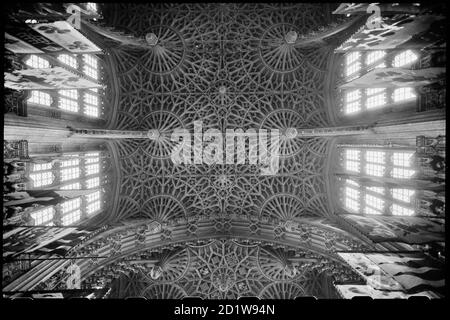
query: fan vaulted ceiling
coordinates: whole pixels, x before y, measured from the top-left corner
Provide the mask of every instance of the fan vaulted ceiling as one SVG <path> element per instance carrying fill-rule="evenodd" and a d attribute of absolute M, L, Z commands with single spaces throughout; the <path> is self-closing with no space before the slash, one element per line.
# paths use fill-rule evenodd
<path fill-rule="evenodd" d="M 118 86 L 120 90 L 114 122 L 110 127 L 115 129 L 130 130 L 158 129 L 163 133 L 169 133 L 176 128 L 193 129 L 193 121 L 201 120 L 204 128 L 217 128 L 224 132 L 226 128 L 262 128 L 269 129 L 304 128 L 324 127 L 328 125 L 324 96 L 327 60 L 333 48 L 329 46 L 306 48 L 294 43 L 296 38 L 318 30 L 330 22 L 324 4 L 271 5 L 267 4 L 238 4 L 140 5 L 117 4 L 104 14 L 108 24 L 135 36 L 144 37 L 153 44 L 143 50 L 125 46 L 112 48 L 109 52 L 115 61 Z M 169 157 L 173 146 L 169 135 L 162 135 L 158 140 L 124 140 L 118 143 L 121 166 L 120 203 L 115 219 L 149 217 L 162 221 L 175 218 L 216 213 L 233 213 L 284 219 L 302 216 L 321 216 L 329 214 L 326 193 L 326 162 L 330 141 L 325 138 L 281 138 L 280 171 L 274 176 L 261 176 L 257 165 L 174 165 Z"/>

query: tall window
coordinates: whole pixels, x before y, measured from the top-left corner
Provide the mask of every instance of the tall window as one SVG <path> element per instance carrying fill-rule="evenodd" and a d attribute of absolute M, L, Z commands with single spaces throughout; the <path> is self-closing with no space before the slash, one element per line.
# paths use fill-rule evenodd
<path fill-rule="evenodd" d="M 61 109 L 72 112 L 78 112 L 79 108 L 78 101 L 78 91 L 76 90 L 59 90 L 59 95 L 60 95 L 58 107 Z"/>
<path fill-rule="evenodd" d="M 416 191 L 406 187 L 387 187 L 386 181 L 392 182 L 394 178 L 400 186 L 403 180 L 412 178 L 416 172 L 414 161 L 414 152 L 411 151 L 393 150 L 378 148 L 344 148 L 342 151 L 342 168 L 351 176 L 342 181 L 341 197 L 343 206 L 348 212 L 353 213 L 375 215 L 414 215 L 416 210 L 415 205 L 415 199 Z M 368 177 L 360 182 L 360 177 Z"/>
<path fill-rule="evenodd" d="M 393 168 L 391 174 L 393 178 L 406 179 L 411 178 L 415 173 L 415 171 L 412 164 L 413 152 L 394 152 L 392 156 L 393 164 Z"/>
<path fill-rule="evenodd" d="M 360 52 L 355 51 L 350 53 L 346 56 L 346 76 L 348 77 L 352 77 L 356 75 L 360 71 L 361 67 L 361 56 Z"/>
<path fill-rule="evenodd" d="M 77 198 L 75 199 L 69 200 L 62 203 L 61 215 L 62 225 L 67 226 L 72 224 L 80 220 L 81 216 L 81 198 Z"/>
<path fill-rule="evenodd" d="M 98 72 L 97 67 L 98 69 L 98 63 L 97 59 L 94 55 L 86 54 L 84 55 L 83 56 L 83 63 L 84 61 L 83 70 L 84 74 L 91 78 L 96 79 L 98 78 Z"/>
<path fill-rule="evenodd" d="M 345 101 L 345 113 L 348 114 L 355 113 L 361 110 L 361 92 L 360 88 L 355 90 L 348 91 L 346 92 Z"/>
<path fill-rule="evenodd" d="M 100 210 L 101 206 L 100 197 L 100 192 L 98 191 L 95 192 L 90 194 L 86 196 L 86 201 L 87 205 L 86 210 L 88 215 L 91 215 L 96 212 Z"/>

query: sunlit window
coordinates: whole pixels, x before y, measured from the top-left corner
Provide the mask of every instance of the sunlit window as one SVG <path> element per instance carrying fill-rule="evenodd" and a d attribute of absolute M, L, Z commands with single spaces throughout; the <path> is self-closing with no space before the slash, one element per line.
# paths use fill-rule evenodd
<path fill-rule="evenodd" d="M 406 179 L 411 178 L 415 173 L 415 171 L 412 166 L 412 157 L 413 153 L 411 152 L 394 152 L 392 156 L 392 161 L 394 166 L 392 170 L 392 178 Z"/>
<path fill-rule="evenodd" d="M 416 98 L 417 97 L 412 87 L 405 87 L 403 88 L 398 88 L 394 90 L 393 97 L 394 102 L 399 102 L 403 101 L 412 100 Z"/>
<path fill-rule="evenodd" d="M 50 106 L 52 101 L 51 98 L 50 94 L 39 91 L 33 90 L 32 92 L 31 90 L 31 95 L 29 99 L 27 100 L 29 103 L 33 103 L 46 106 Z"/>
<path fill-rule="evenodd" d="M 98 107 L 94 107 L 89 105 L 86 105 L 84 111 L 84 113 L 88 116 L 93 117 L 97 117 L 99 116 L 99 112 Z"/>
<path fill-rule="evenodd" d="M 61 189 L 64 190 L 76 190 L 81 189 L 81 186 L 79 182 L 75 183 L 74 183 L 62 186 Z"/>
<path fill-rule="evenodd" d="M 366 160 L 369 162 L 383 164 L 385 163 L 385 152 L 379 151 L 367 151 L 366 154 Z"/>
<path fill-rule="evenodd" d="M 72 90 L 59 90 L 59 94 L 65 97 L 76 100 L 77 98 L 78 100 L 78 91 L 76 90 L 70 89 Z"/>
<path fill-rule="evenodd" d="M 46 225 L 50 223 L 51 223 L 55 213 L 55 209 L 53 207 L 49 207 L 34 212 L 30 214 L 33 220 L 35 225 Z"/>
<path fill-rule="evenodd" d="M 96 191 L 96 192 L 91 193 L 87 195 L 86 196 L 86 200 L 88 203 L 91 202 L 95 201 L 100 199 L 100 191 Z"/>
<path fill-rule="evenodd" d="M 385 51 L 381 50 L 377 50 L 375 51 L 371 51 L 367 53 L 366 58 L 366 65 L 371 65 L 375 63 L 375 62 L 379 62 L 381 59 L 385 57 L 386 53 Z"/>
<path fill-rule="evenodd" d="M 347 186 L 345 189 L 345 204 L 346 208 L 350 211 L 357 212 L 359 211 L 359 190 L 352 188 L 354 187 Z"/>
<path fill-rule="evenodd" d="M 394 199 L 409 203 L 411 202 L 411 197 L 414 195 L 415 191 L 416 190 L 397 188 L 393 189 L 392 190 L 392 196 Z"/>
<path fill-rule="evenodd" d="M 366 190 L 376 193 L 381 194 L 381 195 L 384 194 L 384 188 L 382 187 L 366 187 Z"/>
<path fill-rule="evenodd" d="M 99 162 L 99 153 L 97 152 L 93 152 L 95 153 L 87 153 L 85 156 L 85 162 L 88 164 L 95 163 Z"/>
<path fill-rule="evenodd" d="M 86 209 L 88 214 L 91 214 L 99 210 L 100 208 L 100 201 L 96 200 L 98 201 L 96 201 L 92 203 L 88 204 Z"/>
<path fill-rule="evenodd" d="M 67 65 L 75 69 L 78 67 L 77 59 L 74 56 L 66 54 L 62 54 L 58 56 L 58 60 Z"/>
<path fill-rule="evenodd" d="M 79 106 L 78 107 L 78 102 L 76 101 L 64 98 L 61 97 L 59 101 L 58 107 L 64 110 L 72 112 L 78 112 Z"/>
<path fill-rule="evenodd" d="M 353 75 L 361 69 L 361 65 L 360 58 L 361 55 L 360 52 L 350 52 L 346 57 L 346 75 L 347 77 Z"/>
<path fill-rule="evenodd" d="M 76 179 L 80 177 L 80 169 L 77 167 L 70 167 L 72 168 L 62 169 L 61 172 L 61 181 L 64 181 Z"/>
<path fill-rule="evenodd" d="M 99 105 L 98 104 L 98 100 L 97 96 L 96 96 L 92 94 L 86 93 L 85 96 L 85 103 L 88 104 L 95 106 Z"/>
<path fill-rule="evenodd" d="M 393 204 L 392 207 L 392 213 L 393 215 L 406 216 L 410 216 L 414 215 L 414 210 L 406 208 L 396 204 Z"/>
<path fill-rule="evenodd" d="M 76 198 L 76 199 L 69 200 L 62 203 L 62 212 L 63 214 L 68 212 L 79 208 L 81 203 L 81 199 L 80 198 Z"/>
<path fill-rule="evenodd" d="M 402 179 L 406 179 L 410 178 L 414 175 L 415 171 L 410 169 L 398 168 L 393 168 L 392 173 L 392 177 Z"/>
<path fill-rule="evenodd" d="M 76 198 L 76 199 L 69 200 L 62 203 L 62 214 L 61 218 L 62 220 L 62 224 L 65 226 L 72 224 L 75 222 L 80 220 L 81 216 L 81 212 L 80 208 L 81 204 L 81 200 L 80 198 Z"/>
<path fill-rule="evenodd" d="M 33 164 L 33 171 L 38 171 L 51 170 L 52 166 L 52 163 L 39 163 L 37 164 Z"/>
<path fill-rule="evenodd" d="M 98 191 L 95 192 L 90 194 L 89 193 L 86 197 L 87 207 L 86 209 L 88 214 L 91 214 L 96 212 L 99 210 L 100 210 L 101 205 L 100 200 L 100 192 Z"/>
<path fill-rule="evenodd" d="M 411 152 L 397 152 L 393 153 L 393 164 L 396 166 L 406 167 L 410 167 L 411 165 L 411 160 L 413 153 Z"/>
<path fill-rule="evenodd" d="M 361 93 L 359 89 L 355 90 L 349 91 L 346 92 L 345 103 L 345 113 L 348 114 L 357 112 L 361 110 Z"/>
<path fill-rule="evenodd" d="M 366 93 L 367 97 L 366 104 L 367 109 L 371 109 L 377 107 L 382 106 L 386 104 L 386 98 L 385 89 L 383 88 L 368 88 L 370 89 L 366 89 Z"/>
<path fill-rule="evenodd" d="M 50 68 L 50 64 L 49 64 L 48 60 L 42 58 L 36 55 L 31 55 L 25 62 L 25 64 L 32 68 Z"/>
<path fill-rule="evenodd" d="M 410 50 L 405 50 L 407 51 L 404 51 L 394 57 L 393 66 L 394 67 L 401 67 L 410 64 L 418 59 L 418 57 L 414 52 Z"/>
<path fill-rule="evenodd" d="M 366 174 L 374 176 L 380 177 L 384 175 L 384 167 L 385 166 L 368 163 L 366 165 Z"/>
<path fill-rule="evenodd" d="M 385 153 L 380 151 L 366 151 L 366 174 L 380 177 L 384 175 L 384 170 L 385 168 L 383 164 L 385 163 Z"/>
<path fill-rule="evenodd" d="M 91 175 L 99 173 L 99 164 L 90 164 L 92 165 L 87 165 L 86 168 L 86 175 Z"/>
<path fill-rule="evenodd" d="M 359 163 L 360 151 L 358 150 L 347 149 L 345 153 L 345 156 L 346 170 L 355 172 L 359 172 Z"/>
<path fill-rule="evenodd" d="M 351 185 L 359 188 L 359 184 L 355 181 L 350 179 L 347 179 L 346 182 L 348 185 Z"/>
<path fill-rule="evenodd" d="M 88 179 L 86 182 L 87 188 L 90 189 L 94 188 L 99 186 L 100 182 L 99 177 L 95 177 L 95 178 Z"/>
<path fill-rule="evenodd" d="M 366 148 L 358 148 L 354 147 L 343 148 L 343 161 L 342 165 L 347 171 L 351 171 L 359 173 L 362 167 L 366 176 L 380 177 L 376 179 L 365 177 L 361 180 L 357 178 L 346 179 L 342 187 L 342 194 L 343 207 L 350 212 L 374 215 L 386 215 L 389 210 L 392 214 L 399 215 L 414 215 L 415 190 L 401 187 L 393 188 L 387 188 L 386 184 L 393 178 L 398 179 L 409 179 L 415 174 L 414 155 L 414 151 L 406 150 L 402 151 L 385 148 L 377 148 L 377 146 L 369 146 Z M 404 206 L 400 205 L 404 202 Z"/>
<path fill-rule="evenodd" d="M 84 64 L 83 69 L 84 74 L 94 79 L 97 79 L 98 77 L 97 63 L 97 59 L 95 56 L 87 54 L 86 53 L 83 57 Z"/>
<path fill-rule="evenodd" d="M 383 214 L 384 206 L 384 200 L 375 196 L 367 194 L 365 196 L 365 202 L 366 206 L 364 210 L 366 214 Z"/>
<path fill-rule="evenodd" d="M 61 167 L 65 167 L 78 166 L 79 164 L 79 159 L 77 158 L 73 159 L 72 159 L 61 161 L 60 165 Z"/>
<path fill-rule="evenodd" d="M 99 112 L 98 103 L 99 103 L 98 98 L 96 95 L 90 93 L 86 93 L 84 98 L 85 104 L 84 113 L 88 116 L 93 117 L 97 117 L 99 116 Z"/>
<path fill-rule="evenodd" d="M 54 178 L 54 176 L 52 172 L 52 164 L 50 163 L 46 163 L 44 164 L 34 164 L 31 170 L 30 177 L 31 178 L 33 187 L 36 188 L 53 184 Z"/>
<path fill-rule="evenodd" d="M 72 224 L 80 220 L 81 218 L 81 212 L 79 209 L 70 212 L 66 214 L 61 217 L 62 223 L 62 225 L 67 226 Z"/>

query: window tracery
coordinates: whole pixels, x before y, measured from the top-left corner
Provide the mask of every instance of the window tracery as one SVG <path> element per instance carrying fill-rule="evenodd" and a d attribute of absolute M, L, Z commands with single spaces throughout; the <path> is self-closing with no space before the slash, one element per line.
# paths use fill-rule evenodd
<path fill-rule="evenodd" d="M 102 101 L 101 96 L 104 89 L 91 88 L 93 89 L 66 89 L 56 91 L 52 90 L 42 91 L 44 90 L 31 90 L 27 102 L 30 106 L 34 104 L 49 107 L 55 107 L 65 112 L 81 114 L 89 118 L 99 118 L 102 113 Z M 82 73 L 87 77 L 92 79 L 98 81 L 102 72 L 98 57 L 92 54 L 68 54 L 64 53 L 57 56 L 55 62 L 43 55 L 32 54 L 23 60 L 25 65 L 31 68 L 49 68 L 59 62 L 67 67 Z"/>
<path fill-rule="evenodd" d="M 347 178 L 342 179 L 341 190 L 341 198 L 343 207 L 351 213 L 381 215 L 414 215 L 416 203 L 415 197 L 416 191 L 407 187 L 388 187 L 387 181 L 392 182 L 390 179 L 396 179 L 398 184 L 401 185 L 403 181 L 413 178 L 418 172 L 415 162 L 414 151 L 404 150 L 393 150 L 381 148 L 344 148 L 341 150 L 342 160 L 341 165 L 344 170 L 350 174 Z M 372 179 L 375 179 L 377 185 L 373 185 Z"/>
<path fill-rule="evenodd" d="M 343 97 L 343 113 L 350 116 L 366 111 L 377 110 L 386 106 L 414 102 L 417 98 L 416 88 L 410 87 L 406 87 L 396 88 L 387 87 L 383 88 L 374 88 L 346 89 L 342 91 Z M 419 58 L 418 54 L 411 50 L 396 51 L 376 50 L 371 51 L 352 51 L 344 56 L 344 81 L 348 82 L 360 77 L 371 70 L 379 68 L 387 68 L 391 67 L 408 68 L 414 67 Z"/>

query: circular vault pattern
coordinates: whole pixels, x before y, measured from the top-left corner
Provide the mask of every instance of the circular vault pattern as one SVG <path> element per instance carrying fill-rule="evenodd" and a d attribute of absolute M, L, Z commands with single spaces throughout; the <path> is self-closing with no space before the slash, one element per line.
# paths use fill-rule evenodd
<path fill-rule="evenodd" d="M 149 47 L 138 54 L 125 46 L 112 49 L 112 55 L 117 62 L 120 91 L 120 100 L 117 121 L 111 128 L 126 130 L 162 130 L 166 134 L 155 134 L 156 140 L 122 141 L 118 145 L 122 168 L 121 192 L 134 200 L 142 208 L 149 197 L 160 194 L 174 194 L 189 216 L 232 213 L 278 217 L 289 217 L 301 214 L 327 216 L 329 211 L 326 195 L 326 163 L 329 141 L 323 138 L 300 139 L 286 129 L 314 128 L 328 125 L 324 97 L 324 87 L 328 57 L 333 48 L 325 47 L 312 50 L 300 47 L 298 39 L 328 22 L 322 5 L 304 4 L 287 5 L 279 4 L 188 4 L 167 8 L 156 5 L 139 6 L 122 4 L 117 6 L 120 13 L 109 23 L 142 37 L 149 35 Z M 175 165 L 169 157 L 173 144 L 168 133 L 176 127 L 185 128 L 192 132 L 194 121 L 203 121 L 203 129 L 216 128 L 223 132 L 228 128 L 279 129 L 281 134 L 279 170 L 272 176 L 261 176 L 260 163 L 252 164 L 215 165 L 216 171 L 206 164 L 186 165 Z M 286 208 L 270 211 L 273 204 L 268 199 L 286 201 L 295 207 L 295 212 Z M 128 214 L 120 214 L 120 207 L 117 216 L 134 218 Z"/>
<path fill-rule="evenodd" d="M 154 111 L 147 115 L 141 122 L 141 127 L 150 130 L 157 132 L 154 138 L 144 140 L 142 144 L 143 150 L 145 153 L 151 157 L 161 159 L 168 158 L 177 144 L 177 142 L 171 140 L 171 137 L 173 130 L 183 128 L 183 123 L 180 118 L 171 112 L 165 111 Z"/>
<path fill-rule="evenodd" d="M 146 70 L 153 74 L 162 75 L 167 74 L 175 70 L 183 62 L 185 54 L 185 45 L 181 35 L 174 29 L 166 25 L 152 26 L 146 35 L 146 40 L 149 45 L 148 51 L 142 55 L 142 61 L 145 61 L 144 66 Z"/>
<path fill-rule="evenodd" d="M 299 32 L 299 31 L 295 25 L 283 23 L 272 26 L 265 31 L 259 43 L 259 54 L 261 59 L 268 68 L 273 71 L 282 73 L 291 72 L 299 68 L 302 63 L 303 57 L 301 52 L 295 45 Z"/>

